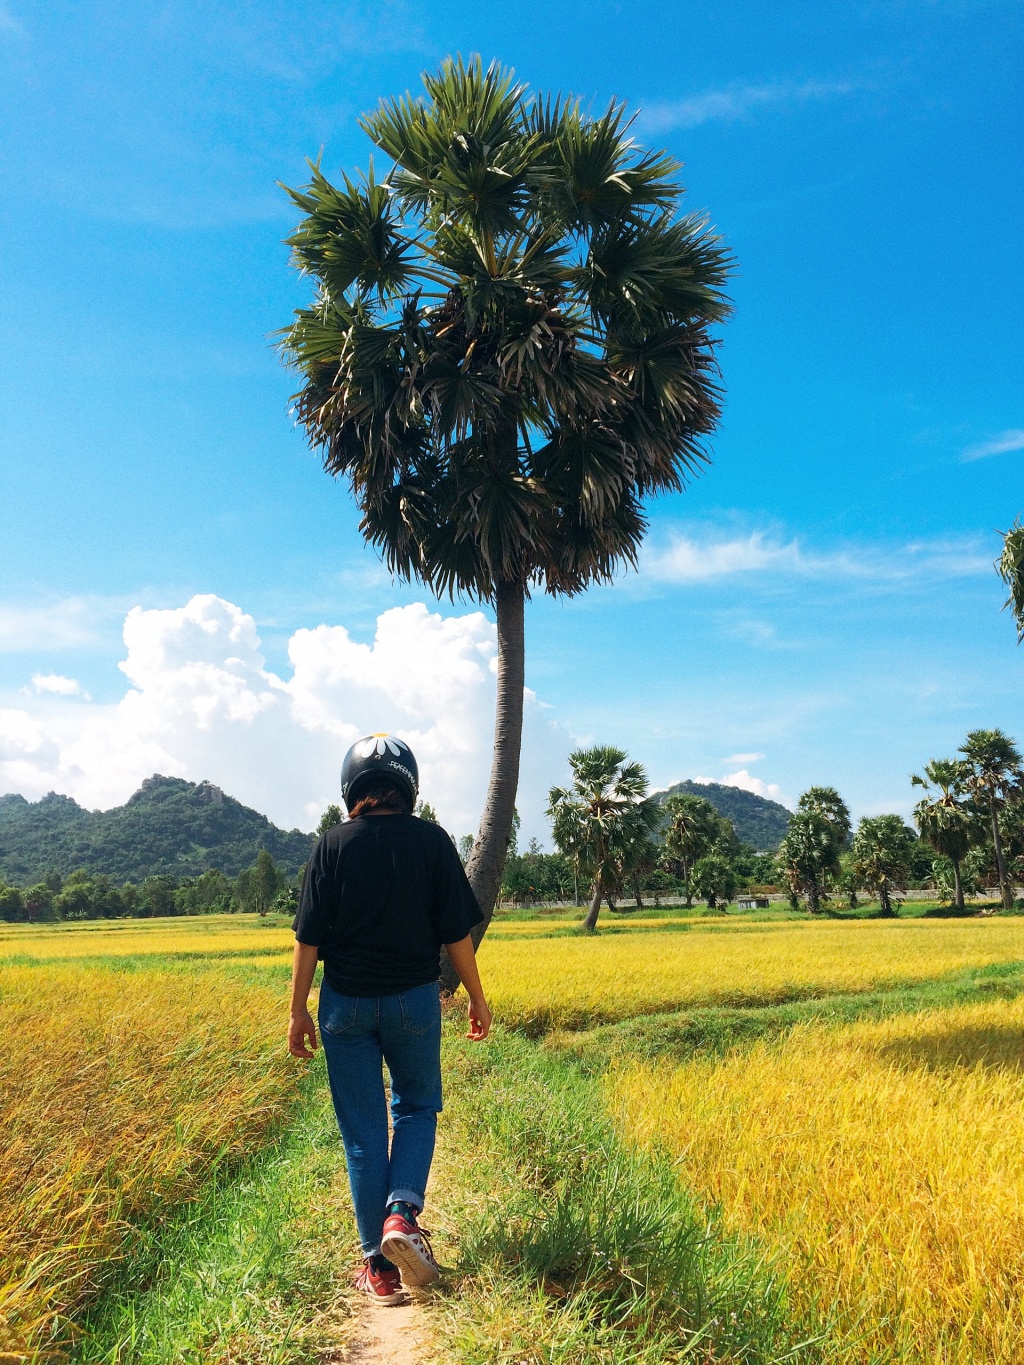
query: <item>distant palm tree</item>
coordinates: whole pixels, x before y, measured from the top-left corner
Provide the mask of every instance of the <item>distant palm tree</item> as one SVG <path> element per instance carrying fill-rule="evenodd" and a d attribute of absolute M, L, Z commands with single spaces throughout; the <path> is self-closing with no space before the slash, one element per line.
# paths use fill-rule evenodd
<path fill-rule="evenodd" d="M 662 811 L 667 818 L 665 833 L 665 849 L 667 861 L 675 865 L 674 871 L 680 876 L 684 886 L 686 907 L 692 906 L 691 874 L 696 861 L 711 852 L 720 832 L 720 818 L 716 809 L 706 798 L 684 793 L 674 793 L 663 802 Z"/>
<path fill-rule="evenodd" d="M 873 817 L 864 817 L 860 822 L 852 844 L 853 864 L 857 874 L 865 886 L 879 898 L 881 916 L 894 917 L 893 901 L 906 889 L 910 874 L 910 852 L 915 836 L 898 815 L 880 815 Z"/>
<path fill-rule="evenodd" d="M 710 853 L 698 859 L 693 868 L 692 876 L 694 892 L 704 900 L 710 910 L 716 909 L 720 900 L 725 909 L 736 891 L 736 877 L 730 862 L 719 853 Z"/>
<path fill-rule="evenodd" d="M 793 900 L 800 891 L 807 896 L 808 908 L 813 915 L 820 911 L 824 884 L 828 876 L 838 876 L 840 871 L 839 857 L 841 845 L 837 829 L 833 822 L 817 810 L 798 810 L 790 819 L 786 833 L 778 848 L 777 859 L 790 886 Z"/>
<path fill-rule="evenodd" d="M 849 809 L 835 788 L 828 786 L 814 786 L 805 791 L 798 799 L 797 808 L 799 812 L 812 812 L 818 814 L 830 824 L 834 831 L 839 850 L 845 847 L 849 840 L 852 826 Z"/>
<path fill-rule="evenodd" d="M 1018 643 L 1024 642 L 1024 526 L 1019 515 L 1009 530 L 1003 534 L 1003 548 L 995 567 L 1009 590 L 1009 595 L 1003 609 L 1011 608 L 1017 629 Z"/>
<path fill-rule="evenodd" d="M 660 812 L 656 801 L 648 795 L 647 777 L 641 764 L 629 761 L 626 752 L 612 746 L 596 746 L 576 751 L 568 756 L 574 779 L 570 788 L 553 787 L 549 793 L 548 814 L 552 821 L 553 837 L 560 851 L 572 858 L 581 876 L 592 879 L 592 899 L 584 924 L 587 931 L 596 929 L 602 899 L 612 899 L 618 892 L 636 846 L 645 843 L 658 824 Z"/>
<path fill-rule="evenodd" d="M 924 777 L 916 774 L 911 777 L 912 784 L 924 788 L 929 793 L 914 807 L 914 818 L 920 833 L 942 857 L 947 858 L 952 866 L 954 877 L 954 898 L 956 907 L 962 911 L 965 907 L 961 864 L 978 836 L 977 816 L 966 803 L 964 785 L 967 773 L 965 764 L 959 760 L 937 759 L 929 762 L 924 769 Z"/>
<path fill-rule="evenodd" d="M 623 879 L 633 893 L 636 909 L 643 908 L 642 891 L 643 879 L 658 868 L 662 848 L 645 829 L 642 837 L 638 837 L 630 844 L 622 866 Z"/>
<path fill-rule="evenodd" d="M 347 478 L 362 513 L 361 531 L 397 576 L 418 580 L 437 594 L 465 594 L 495 605 L 498 641 L 496 725 L 491 778 L 468 875 L 487 922 L 500 887 L 518 781 L 524 688 L 524 600 L 533 588 L 571 596 L 635 563 L 646 527 L 644 499 L 680 487 L 707 457 L 702 441 L 717 425 L 720 403 L 712 328 L 726 318 L 729 257 L 703 218 L 679 216 L 678 162 L 634 143 L 623 104 L 590 118 L 576 99 L 531 97 L 507 69 L 458 59 L 423 77 L 427 96 L 385 101 L 359 124 L 392 164 L 382 182 L 373 173 L 334 185 L 314 165 L 308 186 L 288 192 L 305 217 L 288 239 L 298 268 L 316 281 L 316 298 L 283 334 L 282 351 L 303 378 L 294 409 L 329 473 Z"/>
<path fill-rule="evenodd" d="M 969 733 L 959 751 L 965 757 L 964 785 L 989 817 L 1002 902 L 1005 910 L 1013 909 L 1013 889 L 1004 850 L 999 818 L 1000 811 L 1009 801 L 1020 800 L 1024 774 L 1021 754 L 1011 739 L 999 729 L 985 730 L 979 729 Z"/>

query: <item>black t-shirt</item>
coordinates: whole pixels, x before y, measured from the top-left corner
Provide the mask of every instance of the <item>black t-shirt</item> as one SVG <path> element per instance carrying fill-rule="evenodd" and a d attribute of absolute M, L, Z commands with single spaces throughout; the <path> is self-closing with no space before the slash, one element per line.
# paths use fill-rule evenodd
<path fill-rule="evenodd" d="M 409 815 L 363 816 L 330 829 L 318 840 L 309 863 L 294 928 L 299 943 L 318 947 L 328 982 L 342 994 L 361 997 L 395 994 L 438 979 L 440 946 L 462 940 L 483 917 L 451 839 L 441 827 Z"/>

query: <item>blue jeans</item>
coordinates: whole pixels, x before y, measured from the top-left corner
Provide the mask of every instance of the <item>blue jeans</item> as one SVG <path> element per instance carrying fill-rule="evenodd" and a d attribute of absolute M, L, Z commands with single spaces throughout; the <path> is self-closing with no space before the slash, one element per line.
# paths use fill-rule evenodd
<path fill-rule="evenodd" d="M 356 997 L 339 994 L 325 978 L 320 991 L 318 1015 L 333 1102 L 345 1149 L 352 1196 L 364 1256 L 379 1253 L 387 1204 L 400 1199 L 422 1210 L 435 1141 L 437 1115 L 442 1106 L 440 1055 L 441 1020 L 438 982 L 426 984 L 398 994 L 376 997 Z M 386 1061 L 391 1078 L 393 1134 L 390 1149 L 382 1061 Z"/>

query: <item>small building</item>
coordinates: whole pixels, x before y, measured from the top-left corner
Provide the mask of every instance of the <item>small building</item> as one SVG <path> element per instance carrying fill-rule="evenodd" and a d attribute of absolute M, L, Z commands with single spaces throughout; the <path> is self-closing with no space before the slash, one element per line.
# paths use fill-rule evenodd
<path fill-rule="evenodd" d="M 737 907 L 741 910 L 745 910 L 760 908 L 768 908 L 770 903 L 767 896 L 757 895 L 742 895 L 737 898 Z"/>

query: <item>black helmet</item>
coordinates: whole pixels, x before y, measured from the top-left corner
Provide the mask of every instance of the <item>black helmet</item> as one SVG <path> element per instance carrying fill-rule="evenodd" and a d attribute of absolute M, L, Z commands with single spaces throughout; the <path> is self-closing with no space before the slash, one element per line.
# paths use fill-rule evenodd
<path fill-rule="evenodd" d="M 377 777 L 386 777 L 409 797 L 411 807 L 415 807 L 418 793 L 418 766 L 415 758 L 407 744 L 395 736 L 384 733 L 377 733 L 358 740 L 347 752 L 341 771 L 341 796 L 349 810 L 357 798 L 359 790 L 367 780 Z"/>

